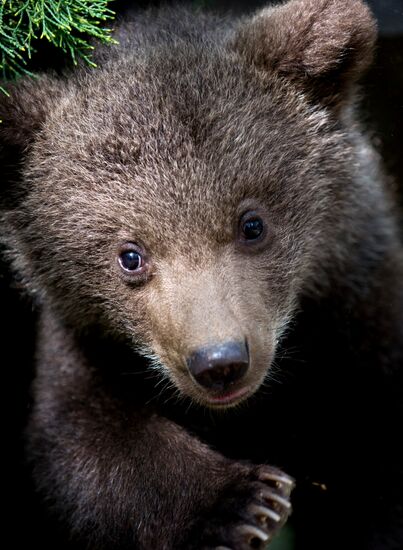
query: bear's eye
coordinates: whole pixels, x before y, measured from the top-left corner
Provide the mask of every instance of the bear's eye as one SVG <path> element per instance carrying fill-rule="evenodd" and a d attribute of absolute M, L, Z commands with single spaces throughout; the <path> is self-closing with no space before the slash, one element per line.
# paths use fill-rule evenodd
<path fill-rule="evenodd" d="M 253 212 L 248 212 L 243 215 L 240 221 L 240 240 L 243 241 L 251 242 L 259 240 L 263 237 L 265 230 L 265 224 L 263 220 L 257 213 Z"/>
<path fill-rule="evenodd" d="M 124 271 L 132 273 L 135 272 L 139 272 L 143 269 L 145 264 L 144 259 L 142 255 L 138 249 L 136 245 L 129 243 L 119 252 L 119 263 L 121 267 Z"/>

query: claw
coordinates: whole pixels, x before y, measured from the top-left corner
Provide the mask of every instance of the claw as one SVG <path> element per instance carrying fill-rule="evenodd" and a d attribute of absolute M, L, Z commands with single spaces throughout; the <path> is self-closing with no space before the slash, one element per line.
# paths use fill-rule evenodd
<path fill-rule="evenodd" d="M 243 525 L 239 527 L 238 526 L 238 530 L 241 534 L 245 535 L 250 538 L 257 538 L 263 542 L 267 542 L 270 538 L 268 534 L 262 530 L 254 526 L 250 525 Z"/>
<path fill-rule="evenodd" d="M 283 506 L 288 510 L 292 509 L 291 508 L 291 503 L 286 499 L 269 490 L 270 489 L 262 489 L 261 492 L 262 496 L 267 500 L 271 500 Z"/>
<path fill-rule="evenodd" d="M 274 481 L 279 483 L 284 484 L 292 488 L 294 487 L 294 480 L 288 476 L 269 472 L 263 471 L 264 472 L 260 473 L 259 478 L 263 481 Z"/>
<path fill-rule="evenodd" d="M 281 516 L 272 510 L 264 506 L 258 505 L 252 505 L 250 508 L 253 513 L 258 516 L 261 516 L 268 517 L 274 521 L 277 522 L 281 521 Z"/>

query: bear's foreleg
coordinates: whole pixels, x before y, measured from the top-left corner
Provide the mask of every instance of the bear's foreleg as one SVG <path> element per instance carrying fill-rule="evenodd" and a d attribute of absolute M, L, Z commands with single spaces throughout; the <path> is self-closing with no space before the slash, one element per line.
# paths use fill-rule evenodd
<path fill-rule="evenodd" d="M 262 547 L 278 530 L 288 517 L 290 510 L 289 497 L 292 487 L 291 478 L 271 467 L 232 462 L 209 448 L 173 422 L 157 415 L 146 407 L 126 409 L 118 400 L 111 397 L 100 382 L 96 369 L 90 364 L 67 330 L 46 313 L 41 322 L 37 377 L 34 386 L 34 405 L 28 430 L 28 446 L 37 486 L 72 534 L 74 541 L 98 550 L 109 548 L 163 549 L 227 547 L 238 550 Z"/>

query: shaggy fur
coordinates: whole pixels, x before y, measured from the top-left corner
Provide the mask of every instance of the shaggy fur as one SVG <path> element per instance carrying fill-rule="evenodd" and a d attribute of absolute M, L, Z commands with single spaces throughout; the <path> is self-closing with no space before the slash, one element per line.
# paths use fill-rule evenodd
<path fill-rule="evenodd" d="M 272 467 L 252 464 L 276 464 L 297 479 L 294 521 L 302 548 L 343 548 L 345 531 L 354 549 L 402 550 L 403 457 L 397 441 L 403 418 L 403 259 L 393 210 L 377 157 L 353 116 L 356 80 L 370 61 L 376 32 L 373 18 L 361 0 L 293 0 L 279 7 L 262 10 L 254 17 L 239 21 L 175 8 L 136 14 L 117 29 L 118 46 L 97 51 L 98 70 L 80 69 L 66 77 L 44 76 L 8 87 L 9 97 L 1 99 L 1 154 L 7 181 L 2 196 L 2 233 L 10 262 L 35 301 L 40 316 L 33 409 L 27 431 L 28 453 L 37 487 L 77 544 L 94 548 L 183 549 L 224 546 L 238 550 L 260 547 L 287 520 L 290 485 L 288 477 Z M 201 347 L 231 341 L 247 341 L 251 365 L 240 385 L 248 390 L 238 408 L 212 409 L 207 391 L 193 382 L 186 365 L 190 354 Z M 246 211 L 256 211 L 265 224 L 264 240 L 248 248 L 239 238 L 239 220 Z M 122 271 L 118 261 L 120 247 L 130 241 L 141 248 L 146 264 L 143 274 L 133 277 Z"/>

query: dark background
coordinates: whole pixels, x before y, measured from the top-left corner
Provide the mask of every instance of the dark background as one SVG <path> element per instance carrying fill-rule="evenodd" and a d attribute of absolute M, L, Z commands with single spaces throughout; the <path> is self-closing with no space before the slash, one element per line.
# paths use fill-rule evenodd
<path fill-rule="evenodd" d="M 31 495 L 29 478 L 23 465 L 23 429 L 29 409 L 29 386 L 33 375 L 32 360 L 34 353 L 34 315 L 30 302 L 20 299 L 19 286 L 11 282 L 11 278 L 4 264 L 0 264 L 0 299 L 2 327 L 2 357 L 1 362 L 3 378 L 3 428 L 5 432 L 3 451 L 5 460 L 3 491 L 3 502 L 7 508 L 4 521 L 5 536 L 10 535 L 14 547 L 41 539 L 40 506 Z M 380 33 L 375 62 L 363 82 L 362 118 L 384 158 L 387 169 L 394 179 L 398 200 L 403 207 L 403 0 L 368 0 L 378 20 Z M 268 3 L 263 1 L 204 0 L 203 5 L 224 11 L 229 10 L 238 13 L 247 12 Z M 34 62 L 38 68 L 59 67 L 63 61 L 59 55 L 41 46 Z M 120 15 L 139 3 L 126 0 L 119 0 L 112 5 Z M 56 547 L 60 549 L 62 544 L 56 542 Z"/>

